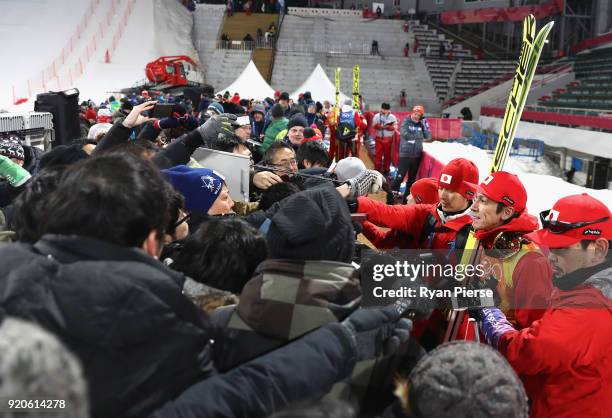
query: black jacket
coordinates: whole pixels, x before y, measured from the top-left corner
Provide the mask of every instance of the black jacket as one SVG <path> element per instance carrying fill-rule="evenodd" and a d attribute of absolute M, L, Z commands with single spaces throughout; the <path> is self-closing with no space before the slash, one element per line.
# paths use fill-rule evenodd
<path fill-rule="evenodd" d="M 46 235 L 34 246 L 20 243 L 3 246 L 0 251 L 0 305 L 7 314 L 35 322 L 56 335 L 80 359 L 89 385 L 90 402 L 93 417 L 144 416 L 164 402 L 179 395 L 184 389 L 207 376 L 211 370 L 206 320 L 201 312 L 181 293 L 184 279 L 182 275 L 167 268 L 138 249 L 119 247 L 109 243 L 85 237 Z"/>
<path fill-rule="evenodd" d="M 198 130 L 193 130 L 179 138 L 166 147 L 161 149 L 152 157 L 152 161 L 161 169 L 168 168 L 183 164 L 187 164 L 197 148 L 204 145 L 202 137 Z M 120 123 L 115 123 L 101 140 L 95 149 L 93 155 L 109 150 L 128 141 L 132 131 L 132 128 L 127 128 Z M 139 135 L 139 139 L 154 140 L 159 132 L 151 125 L 143 127 Z"/>
<path fill-rule="evenodd" d="M 318 399 L 330 390 L 333 384 L 347 377 L 352 371 L 356 361 L 356 349 L 345 326 L 337 323 L 333 323 L 318 329 L 283 347 L 233 369 L 227 373 L 214 376 L 192 386 L 173 402 L 169 402 L 153 414 L 151 418 L 263 417 L 297 402 Z"/>

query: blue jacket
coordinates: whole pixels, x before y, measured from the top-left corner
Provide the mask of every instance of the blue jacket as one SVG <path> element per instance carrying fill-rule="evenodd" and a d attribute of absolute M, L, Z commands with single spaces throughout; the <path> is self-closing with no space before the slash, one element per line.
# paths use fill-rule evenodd
<path fill-rule="evenodd" d="M 423 140 L 432 138 L 427 120 L 424 118 L 419 122 L 415 124 L 410 117 L 406 117 L 403 121 L 400 130 L 401 139 L 400 142 L 400 157 L 418 158 L 421 156 L 423 149 Z"/>

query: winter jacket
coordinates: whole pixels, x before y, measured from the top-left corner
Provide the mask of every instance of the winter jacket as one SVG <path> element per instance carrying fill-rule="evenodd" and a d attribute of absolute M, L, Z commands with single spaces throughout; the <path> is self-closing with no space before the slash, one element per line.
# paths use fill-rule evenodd
<path fill-rule="evenodd" d="M 586 281 L 570 290 L 554 289 L 550 309 L 527 329 L 506 331 L 499 339 L 498 348 L 522 379 L 531 402 L 531 416 L 539 418 L 609 417 L 612 406 L 612 262 L 571 273 L 589 277 Z M 563 280 L 569 280 L 568 274 Z"/>
<path fill-rule="evenodd" d="M 251 124 L 251 139 L 255 140 L 256 141 L 261 142 L 265 134 L 264 133 L 264 125 L 265 123 L 263 119 L 261 121 L 257 122 L 253 119 L 252 118 L 250 122 Z"/>
<path fill-rule="evenodd" d="M 205 145 L 204 139 L 198 130 L 194 130 L 184 135 L 183 135 L 166 147 L 161 149 L 152 157 L 152 161 L 160 168 L 166 168 L 173 167 L 177 165 L 186 164 L 190 161 L 191 156 L 198 147 Z M 93 152 L 93 156 L 125 143 L 129 140 L 132 130 L 131 128 L 127 128 L 121 123 L 115 123 L 101 140 Z M 155 137 L 160 132 L 155 130 L 152 125 L 144 127 L 139 135 L 139 139 L 144 139 L 155 140 L 150 138 L 152 129 Z"/>
<path fill-rule="evenodd" d="M 283 118 L 272 121 L 265 131 L 265 136 L 261 148 L 263 154 L 272 144 L 276 140 L 277 136 L 282 130 L 286 129 L 288 123 L 288 119 L 283 117 Z"/>
<path fill-rule="evenodd" d="M 394 230 L 382 231 L 379 227 L 368 221 L 364 221 L 362 225 L 362 234 L 378 249 L 391 249 L 396 248 L 405 249 L 416 248 L 416 245 L 411 237 L 404 233 Z"/>
<path fill-rule="evenodd" d="M 550 264 L 545 256 L 538 250 L 534 244 L 525 240 L 518 251 L 499 251 L 503 254 L 487 251 L 493 248 L 493 240 L 501 235 L 507 237 L 513 235 L 517 238 L 538 228 L 538 220 L 524 211 L 520 216 L 497 228 L 487 231 L 476 231 L 475 236 L 480 242 L 484 249 L 479 262 L 484 265 L 491 266 L 491 271 L 498 283 L 496 289 L 501 299 L 499 307 L 506 315 L 509 321 L 519 329 L 527 327 L 536 320 L 540 319 L 548 306 L 552 290 L 552 283 L 550 279 L 552 275 Z"/>
<path fill-rule="evenodd" d="M 173 401 L 166 404 L 149 417 L 154 418 L 246 417 L 263 417 L 282 409 L 295 402 L 319 398 L 328 392 L 334 384 L 348 376 L 354 368 L 356 360 L 356 347 L 345 327 L 337 323 L 332 323 L 322 327 L 287 345 L 233 369 L 224 374 L 220 374 L 199 382 L 191 387 Z"/>
<path fill-rule="evenodd" d="M 464 248 L 472 221 L 471 217 L 466 212 L 450 215 L 444 214 L 435 204 L 429 205 L 424 204 L 408 205 L 387 205 L 365 197 L 358 197 L 357 212 L 368 214 L 368 220 L 374 224 L 408 234 L 414 238 L 418 248 L 439 249 L 460 249 Z"/>
<path fill-rule="evenodd" d="M 38 167 L 40 160 L 43 155 L 45 151 L 37 147 L 33 146 L 23 145 L 24 153 L 24 163 L 23 168 L 27 170 L 30 174 L 35 175 L 38 171 Z"/>
<path fill-rule="evenodd" d="M 46 235 L 34 245 L 16 243 L 0 247 L 0 305 L 7 314 L 37 323 L 54 334 L 80 359 L 89 388 L 92 417 L 141 416 L 180 394 L 184 389 L 207 376 L 211 369 L 206 321 L 202 313 L 182 293 L 184 276 L 169 269 L 139 249 L 122 247 L 91 238 L 76 236 Z"/>
<path fill-rule="evenodd" d="M 244 286 L 238 306 L 221 308 L 211 313 L 211 320 L 219 330 L 219 334 L 224 330 L 223 344 L 216 344 L 214 348 L 215 365 L 222 370 L 227 370 L 285 344 L 326 324 L 340 321 L 361 304 L 361 291 L 358 276 L 353 266 L 345 263 L 326 261 L 268 260 L 258 267 L 253 278 Z M 367 402 L 369 409 L 382 398 L 386 398 L 378 408 L 379 412 L 391 399 L 380 393 L 386 391 L 390 394 L 398 358 L 381 358 L 376 362 L 359 362 L 354 373 L 347 381 L 337 384 L 331 391 L 330 398 Z M 409 355 L 420 357 L 421 351 L 417 350 Z M 403 355 L 410 354 L 404 350 Z"/>
<path fill-rule="evenodd" d="M 383 138 L 392 138 L 396 129 L 397 118 L 392 114 L 385 115 L 378 113 L 373 117 L 372 121 L 376 139 Z"/>
<path fill-rule="evenodd" d="M 401 139 L 400 144 L 400 157 L 404 157 L 417 158 L 421 157 L 423 149 L 423 140 L 432 138 L 427 120 L 424 118 L 416 124 L 409 116 L 403 119 L 400 130 Z"/>
<path fill-rule="evenodd" d="M 224 308 L 211 313 L 211 323 L 222 330 L 226 330 L 228 337 L 223 339 L 225 343 L 215 345 L 216 365 L 220 371 L 228 370 L 299 337 L 308 332 L 330 322 L 335 322 L 342 319 L 359 306 L 361 297 L 358 278 L 354 267 L 348 264 L 327 261 L 266 260 L 258 267 L 253 278 L 244 286 L 238 306 L 230 308 Z M 293 288 L 296 292 L 288 292 L 287 288 Z"/>

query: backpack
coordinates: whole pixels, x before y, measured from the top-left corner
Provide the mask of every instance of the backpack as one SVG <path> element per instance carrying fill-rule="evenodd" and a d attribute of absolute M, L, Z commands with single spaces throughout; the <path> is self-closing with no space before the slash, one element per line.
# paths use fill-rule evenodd
<path fill-rule="evenodd" d="M 343 142 L 350 142 L 355 138 L 356 134 L 356 128 L 354 120 L 354 114 L 353 110 L 348 112 L 340 112 L 339 117 L 339 121 L 338 125 L 336 129 L 336 138 Z"/>

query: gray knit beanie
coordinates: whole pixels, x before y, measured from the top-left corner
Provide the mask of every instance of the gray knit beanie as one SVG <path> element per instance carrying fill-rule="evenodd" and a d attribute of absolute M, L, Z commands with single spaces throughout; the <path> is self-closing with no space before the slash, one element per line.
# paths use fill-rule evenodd
<path fill-rule="evenodd" d="M 65 408 L 42 409 L 16 410 L 14 415 L 5 407 L 3 417 L 24 417 L 29 418 L 49 416 L 49 411 L 53 412 L 52 417 L 73 418 L 89 417 L 86 383 L 77 359 L 51 334 L 34 324 L 13 318 L 6 318 L 0 326 L 0 386 L 0 397 L 5 403 L 8 399 L 43 400 L 52 400 L 65 401 Z"/>
<path fill-rule="evenodd" d="M 486 345 L 463 341 L 455 341 L 440 346 L 433 350 L 416 365 L 409 377 L 409 409 L 418 418 L 432 417 L 441 418 L 528 418 L 528 401 L 523 385 L 509 364 L 500 353 Z"/>

